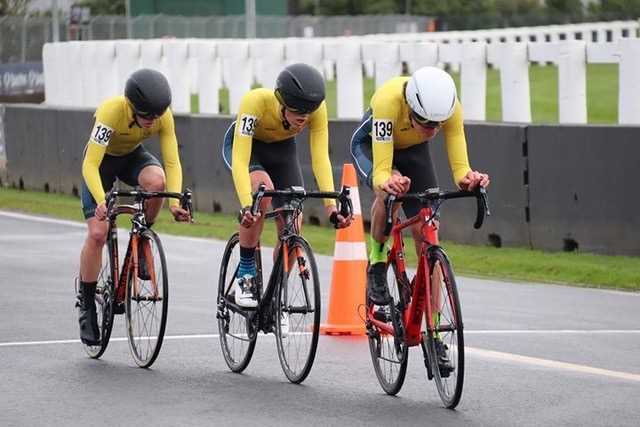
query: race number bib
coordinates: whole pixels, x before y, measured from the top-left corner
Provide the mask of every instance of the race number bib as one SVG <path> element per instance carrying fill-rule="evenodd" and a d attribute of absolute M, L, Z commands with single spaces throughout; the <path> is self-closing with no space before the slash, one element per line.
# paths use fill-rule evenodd
<path fill-rule="evenodd" d="M 100 122 L 96 122 L 96 123 L 92 131 L 90 140 L 98 144 L 107 147 L 112 137 L 113 133 L 113 129 Z"/>
<path fill-rule="evenodd" d="M 391 142 L 393 133 L 393 124 L 391 120 L 385 119 L 377 119 L 373 121 L 373 132 L 374 140 L 378 142 Z"/>
<path fill-rule="evenodd" d="M 253 137 L 257 123 L 257 117 L 247 114 L 243 114 L 241 118 L 239 123 L 240 129 L 240 135 Z"/>

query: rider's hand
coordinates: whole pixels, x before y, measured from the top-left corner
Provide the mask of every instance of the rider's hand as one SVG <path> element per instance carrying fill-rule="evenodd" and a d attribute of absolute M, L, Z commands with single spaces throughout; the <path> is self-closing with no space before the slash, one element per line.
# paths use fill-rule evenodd
<path fill-rule="evenodd" d="M 175 221 L 182 222 L 186 222 L 190 221 L 191 217 L 188 211 L 178 206 L 173 205 L 169 208 L 175 220 Z"/>
<path fill-rule="evenodd" d="M 244 207 L 240 212 L 239 221 L 241 225 L 246 228 L 250 228 L 258 221 L 261 216 L 261 212 L 258 211 L 256 215 L 252 215 L 250 207 Z"/>
<path fill-rule="evenodd" d="M 335 205 L 331 205 L 325 207 L 326 212 L 329 219 L 332 223 L 332 217 L 335 213 L 335 222 L 334 224 L 336 228 L 346 228 L 351 224 L 353 217 L 352 215 L 346 218 L 340 214 L 339 214 Z"/>
<path fill-rule="evenodd" d="M 490 182 L 489 175 L 481 172 L 471 170 L 465 175 L 459 183 L 459 186 L 462 190 L 473 191 L 478 185 L 483 188 L 488 186 Z"/>
<path fill-rule="evenodd" d="M 107 208 L 105 200 L 96 206 L 94 215 L 96 219 L 100 221 L 104 221 L 106 219 L 107 215 Z"/>
<path fill-rule="evenodd" d="M 405 193 L 409 190 L 411 182 L 410 178 L 408 177 L 396 174 L 392 174 L 390 178 L 383 184 L 382 183 L 381 189 L 387 193 L 397 196 Z"/>

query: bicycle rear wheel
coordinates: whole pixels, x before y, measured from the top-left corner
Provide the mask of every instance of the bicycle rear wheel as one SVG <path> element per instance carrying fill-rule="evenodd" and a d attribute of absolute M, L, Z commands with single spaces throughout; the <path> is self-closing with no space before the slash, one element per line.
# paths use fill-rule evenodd
<path fill-rule="evenodd" d="M 316 352 L 318 342 L 321 306 L 320 297 L 320 285 L 316 262 L 310 245 L 301 236 L 294 236 L 288 240 L 288 274 L 283 266 L 282 278 L 278 287 L 278 307 L 276 311 L 276 340 L 279 358 L 283 370 L 287 378 L 293 383 L 301 383 L 308 375 L 312 367 Z"/>
<path fill-rule="evenodd" d="M 384 391 L 390 395 L 396 395 L 402 387 L 405 379 L 408 361 L 408 348 L 403 339 L 404 333 L 403 329 L 401 308 L 405 303 L 403 294 L 400 290 L 402 285 L 399 280 L 407 281 L 405 277 L 397 279 L 395 267 L 392 263 L 387 270 L 387 281 L 393 302 L 385 307 L 379 307 L 374 312 L 374 319 L 385 322 L 392 326 L 395 334 L 391 335 L 377 327 L 372 322 L 367 322 L 367 331 L 370 353 L 377 378 Z M 371 313 L 372 306 L 367 297 L 367 313 Z"/>
<path fill-rule="evenodd" d="M 166 259 L 160 240 L 156 233 L 148 229 L 139 236 L 139 251 L 144 251 L 143 260 L 146 264 L 146 277 L 140 273 L 135 277 L 133 268 L 129 268 L 128 275 L 125 307 L 127 331 L 131 353 L 137 365 L 144 368 L 148 368 L 153 364 L 159 353 L 162 345 L 167 320 L 168 302 L 168 281 Z M 142 255 L 138 253 L 138 263 Z"/>
<path fill-rule="evenodd" d="M 109 242 L 103 249 L 103 255 L 102 266 L 97 279 L 95 298 L 95 302 L 97 315 L 97 321 L 100 333 L 101 340 L 99 345 L 94 346 L 84 345 L 85 351 L 90 357 L 95 359 L 100 358 L 107 348 L 112 330 L 114 317 L 113 303 L 114 299 L 114 288 L 112 262 L 110 244 Z"/>
<path fill-rule="evenodd" d="M 438 392 L 446 408 L 453 409 L 458 405 L 462 394 L 464 375 L 464 349 L 463 326 L 460 303 L 454 275 L 448 258 L 442 248 L 434 246 L 430 248 L 428 253 L 432 288 L 437 289 L 437 295 L 432 291 L 432 306 L 438 314 L 435 322 L 436 330 L 434 334 L 428 334 L 427 345 L 429 359 Z M 450 369 L 441 370 L 439 367 L 436 346 L 436 338 L 442 342 L 451 364 Z"/>
<path fill-rule="evenodd" d="M 234 304 L 233 286 L 240 261 L 239 234 L 235 233 L 227 242 L 220 268 L 217 299 L 217 313 L 219 337 L 224 359 L 231 371 L 239 373 L 247 367 L 251 359 L 256 343 L 257 333 L 251 330 L 250 322 L 241 310 Z M 256 252 L 256 259 L 260 255 Z"/>

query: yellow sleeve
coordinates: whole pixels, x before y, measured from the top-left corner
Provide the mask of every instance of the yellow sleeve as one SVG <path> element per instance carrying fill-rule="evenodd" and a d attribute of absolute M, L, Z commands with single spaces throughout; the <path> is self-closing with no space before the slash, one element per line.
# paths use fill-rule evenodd
<path fill-rule="evenodd" d="M 161 118 L 161 126 L 159 134 L 161 154 L 166 175 L 167 183 L 166 187 L 168 192 L 181 192 L 182 188 L 182 170 L 179 156 L 177 139 L 175 132 L 175 125 L 173 116 L 171 111 L 167 110 Z M 171 198 L 169 202 L 169 206 L 179 206 L 179 200 Z"/>
<path fill-rule="evenodd" d="M 95 117 L 95 122 L 88 141 L 82 165 L 82 174 L 85 182 L 97 205 L 105 201 L 105 193 L 100 176 L 99 169 L 107 148 L 115 133 L 114 128 L 117 121 L 117 111 L 108 103 L 104 103 L 96 110 Z"/>
<path fill-rule="evenodd" d="M 90 192 L 97 204 L 99 204 L 105 201 L 105 192 L 103 188 L 99 172 L 99 168 L 105 153 L 106 147 L 90 141 L 87 145 L 82 165 L 82 174 L 85 182 Z"/>
<path fill-rule="evenodd" d="M 456 104 L 453 116 L 443 125 L 447 153 L 450 166 L 453 176 L 454 182 L 458 185 L 467 172 L 471 170 L 468 159 L 466 139 L 464 134 L 463 115 L 461 104 L 456 99 Z"/>
<path fill-rule="evenodd" d="M 329 155 L 328 118 L 326 103 L 324 101 L 316 112 L 314 112 L 311 118 L 309 127 L 310 131 L 310 146 L 312 165 L 312 169 L 318 186 L 321 191 L 334 192 L 334 184 L 332 171 L 332 167 Z M 325 206 L 335 205 L 336 203 L 334 199 L 324 199 Z"/>
<path fill-rule="evenodd" d="M 249 168 L 252 146 L 252 141 L 256 126 L 261 115 L 261 104 L 250 92 L 243 97 L 240 105 L 235 124 L 232 152 L 232 174 L 234 183 L 239 200 L 242 207 L 249 207 L 252 203 L 252 191 Z"/>
<path fill-rule="evenodd" d="M 387 102 L 384 97 L 376 97 L 374 102 L 372 102 L 372 128 L 371 132 L 372 144 L 372 161 L 373 165 L 372 169 L 373 179 L 372 179 L 374 188 L 379 188 L 391 177 L 392 169 L 394 145 L 393 135 L 397 113 L 397 107 L 393 106 L 391 102 Z"/>

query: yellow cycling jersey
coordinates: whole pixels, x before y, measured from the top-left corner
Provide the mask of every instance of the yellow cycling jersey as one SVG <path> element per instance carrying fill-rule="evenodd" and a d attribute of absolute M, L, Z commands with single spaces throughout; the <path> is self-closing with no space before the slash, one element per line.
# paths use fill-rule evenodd
<path fill-rule="evenodd" d="M 146 130 L 136 123 L 132 109 L 124 96 L 117 96 L 108 99 L 99 106 L 95 114 L 95 123 L 88 142 L 86 151 L 82 166 L 82 173 L 88 188 L 97 204 L 105 202 L 105 193 L 103 189 L 99 172 L 99 168 L 105 154 L 116 156 L 123 156 L 132 152 L 146 139 L 154 135 L 159 134 L 161 152 L 167 179 L 167 191 L 180 193 L 182 185 L 182 171 L 179 156 L 173 116 L 169 108 L 162 116 L 155 120 L 152 127 Z M 171 199 L 170 204 L 176 207 L 179 203 L 178 199 Z"/>
<path fill-rule="evenodd" d="M 253 138 L 266 143 L 276 143 L 294 137 L 302 129 L 291 129 L 285 121 L 282 112 L 282 106 L 277 99 L 273 90 L 259 88 L 250 91 L 242 98 L 237 117 L 233 139 L 232 156 L 232 174 L 235 186 L 241 205 L 245 207 L 252 205 L 252 191 L 249 170 Z M 328 147 L 328 119 L 326 103 L 322 102 L 319 108 L 310 115 L 308 123 L 312 163 L 312 169 L 320 191 L 334 191 L 334 185 Z M 336 202 L 331 199 L 325 199 L 325 205 L 332 205 Z"/>
<path fill-rule="evenodd" d="M 392 172 L 393 154 L 394 150 L 401 150 L 417 144 L 425 143 L 424 138 L 412 125 L 410 118 L 410 108 L 404 98 L 404 88 L 410 77 L 396 77 L 384 83 L 374 94 L 371 100 L 372 118 L 372 126 L 373 184 L 377 189 L 390 178 Z M 457 99 L 453 116 L 442 125 L 450 167 L 457 185 L 470 169 L 467 152 L 463 123 L 463 116 L 462 107 Z"/>

